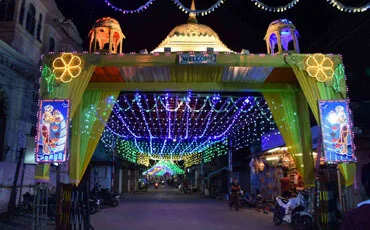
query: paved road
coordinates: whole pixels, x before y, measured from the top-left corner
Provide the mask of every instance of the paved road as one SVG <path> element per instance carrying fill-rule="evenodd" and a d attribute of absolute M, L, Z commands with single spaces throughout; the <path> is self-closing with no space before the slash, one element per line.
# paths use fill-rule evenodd
<path fill-rule="evenodd" d="M 117 229 L 144 230 L 205 230 L 209 229 L 214 230 L 227 230 L 278 229 L 291 229 L 289 225 L 285 224 L 278 227 L 274 226 L 272 222 L 272 214 L 263 214 L 250 209 L 242 209 L 238 212 L 234 211 L 229 211 L 226 201 L 218 201 L 213 199 L 201 198 L 194 195 L 182 194 L 175 189 L 159 188 L 158 190 L 152 189 L 147 192 L 128 196 L 120 204 L 117 208 L 105 208 L 91 217 L 92 226 L 97 230 L 113 230 Z"/>

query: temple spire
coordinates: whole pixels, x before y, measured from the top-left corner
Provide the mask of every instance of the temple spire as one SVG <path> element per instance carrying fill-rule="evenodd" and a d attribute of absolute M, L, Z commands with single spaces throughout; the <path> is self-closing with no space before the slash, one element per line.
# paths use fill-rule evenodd
<path fill-rule="evenodd" d="M 197 21 L 196 14 L 191 12 L 189 12 L 188 24 L 189 23 L 198 23 Z M 195 6 L 195 2 L 194 1 L 196 0 L 192 0 L 191 8 L 189 9 L 194 10 L 196 10 Z"/>

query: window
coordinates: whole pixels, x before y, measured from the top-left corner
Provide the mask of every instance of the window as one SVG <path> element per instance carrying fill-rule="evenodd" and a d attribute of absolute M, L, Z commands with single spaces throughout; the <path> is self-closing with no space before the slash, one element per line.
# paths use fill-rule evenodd
<path fill-rule="evenodd" d="M 35 31 L 36 17 L 36 10 L 33 4 L 30 4 L 29 7 L 27 14 L 26 26 L 26 30 L 30 32 L 33 36 Z"/>
<path fill-rule="evenodd" d="M 41 36 L 42 22 L 43 18 L 41 13 L 39 16 L 39 19 L 37 27 L 37 40 L 40 41 L 41 41 Z"/>
<path fill-rule="evenodd" d="M 49 43 L 49 52 L 55 52 L 55 42 L 54 38 L 50 38 Z"/>
<path fill-rule="evenodd" d="M 15 0 L 0 0 L 0 21 L 12 21 L 14 16 L 15 8 Z"/>
<path fill-rule="evenodd" d="M 23 25 L 25 10 L 25 0 L 22 0 L 20 11 L 19 18 L 19 22 L 22 26 Z"/>

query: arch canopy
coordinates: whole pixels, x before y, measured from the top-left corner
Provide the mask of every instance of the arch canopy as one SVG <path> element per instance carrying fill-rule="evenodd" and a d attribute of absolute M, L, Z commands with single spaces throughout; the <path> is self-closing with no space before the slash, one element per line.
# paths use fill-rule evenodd
<path fill-rule="evenodd" d="M 53 79 L 48 75 L 42 77 L 41 86 L 41 93 L 42 99 L 71 99 L 72 130 L 69 166 L 70 181 L 78 185 L 96 148 L 99 138 L 93 139 L 81 132 L 81 124 L 84 118 L 84 111 L 91 106 L 101 107 L 110 98 L 115 101 L 120 92 L 135 92 L 139 91 L 154 92 L 236 92 L 243 93 L 250 92 L 262 94 L 270 108 L 274 119 L 284 139 L 287 146 L 291 148 L 291 152 L 306 183 L 312 183 L 314 176 L 309 117 L 309 107 L 319 125 L 318 100 L 346 99 L 346 87 L 344 75 L 344 69 L 338 69 L 343 65 L 340 55 L 306 54 L 280 54 L 276 55 L 256 54 L 216 54 L 194 53 L 185 54 L 196 57 L 212 56 L 212 61 L 197 62 L 195 57 L 193 62 L 181 63 L 184 54 L 167 53 L 163 54 L 119 54 L 115 55 L 95 53 L 74 53 L 73 56 L 79 58 L 80 62 L 70 59 L 62 61 L 64 65 L 62 71 L 55 71 L 56 61 L 63 54 L 53 54 L 45 55 L 43 62 L 44 68 L 48 67 L 55 74 Z M 98 112 L 101 119 L 94 120 L 88 133 L 94 132 L 96 136 L 100 137 L 104 129 L 104 124 L 112 111 L 112 106 Z M 61 73 L 72 75 L 71 81 L 63 83 Z M 47 179 L 47 170 L 40 170 L 41 174 L 36 175 L 40 179 Z M 279 103 L 285 109 L 275 109 L 273 103 Z"/>

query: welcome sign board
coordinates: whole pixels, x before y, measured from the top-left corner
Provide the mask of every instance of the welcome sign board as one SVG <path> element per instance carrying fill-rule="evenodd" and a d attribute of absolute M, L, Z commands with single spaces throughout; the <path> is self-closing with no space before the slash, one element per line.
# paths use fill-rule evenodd
<path fill-rule="evenodd" d="M 178 56 L 178 60 L 179 64 L 215 64 L 216 62 L 216 54 L 179 54 Z"/>

